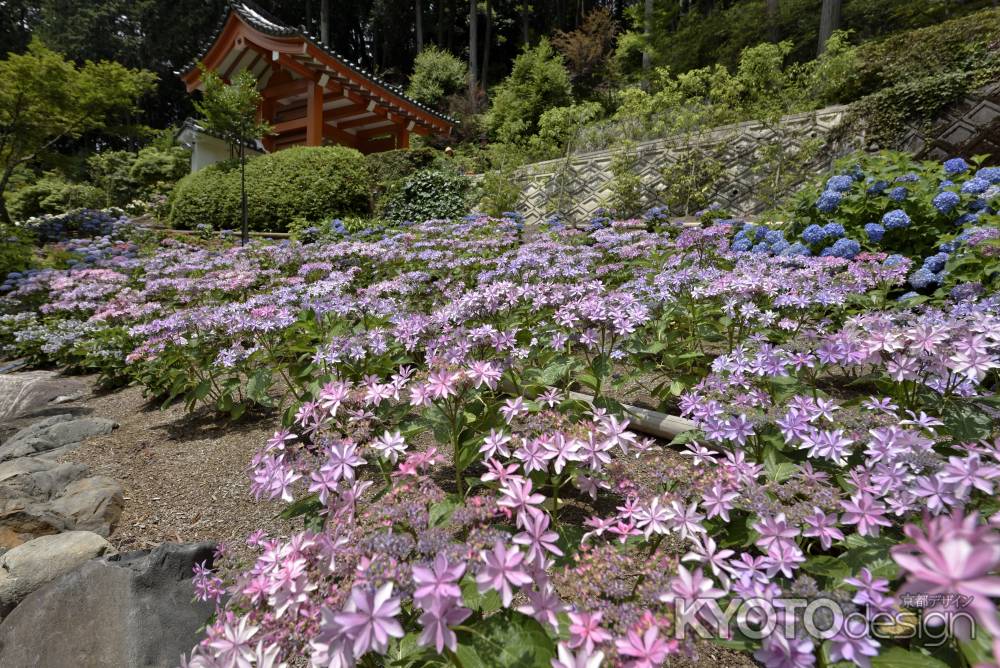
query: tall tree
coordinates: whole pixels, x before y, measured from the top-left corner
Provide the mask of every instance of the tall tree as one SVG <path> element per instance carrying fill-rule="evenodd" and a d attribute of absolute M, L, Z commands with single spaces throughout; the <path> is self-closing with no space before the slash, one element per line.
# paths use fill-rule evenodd
<path fill-rule="evenodd" d="M 841 0 L 823 0 L 821 10 L 817 56 L 825 52 L 826 44 L 833 32 L 839 29 L 841 24 Z"/>
<path fill-rule="evenodd" d="M 246 146 L 248 142 L 259 139 L 271 130 L 268 124 L 258 119 L 257 110 L 262 98 L 257 88 L 257 80 L 249 70 L 243 70 L 233 78 L 231 84 L 227 84 L 214 72 L 202 70 L 203 92 L 202 101 L 196 104 L 197 111 L 203 116 L 203 122 L 206 128 L 226 140 L 238 153 L 241 175 L 241 209 L 242 217 L 241 238 L 244 245 L 248 242 L 248 217 L 245 176 Z"/>
<path fill-rule="evenodd" d="M 3 194 L 16 170 L 28 165 L 64 140 L 77 138 L 86 132 L 102 129 L 120 114 L 135 112 L 138 100 L 153 87 L 156 77 L 152 72 L 128 69 L 115 62 L 88 62 L 79 68 L 35 39 L 24 54 L 9 53 L 5 60 L 0 61 L 0 222 L 11 222 Z"/>
<path fill-rule="evenodd" d="M 779 0 L 766 0 L 766 12 L 769 36 L 769 40 L 775 43 L 779 43 L 781 39 L 780 28 L 780 11 Z"/>
<path fill-rule="evenodd" d="M 477 22 L 478 18 L 477 7 L 477 0 L 469 0 L 469 82 L 470 94 L 474 94 L 478 86 L 477 81 L 478 72 L 477 59 L 477 51 L 478 47 L 477 42 Z"/>
<path fill-rule="evenodd" d="M 644 36 L 644 47 L 642 55 L 642 67 L 644 72 L 648 72 L 651 66 L 651 56 L 654 7 L 653 0 L 644 0 L 644 20 L 643 24 Z"/>
<path fill-rule="evenodd" d="M 485 33 L 483 43 L 483 51 L 480 84 L 485 91 L 487 84 L 492 37 L 493 23 L 491 1 L 485 0 Z"/>
<path fill-rule="evenodd" d="M 423 27 L 423 9 L 421 0 L 414 0 L 415 8 L 415 24 L 416 46 L 417 53 L 420 53 L 423 49 L 424 38 Z"/>

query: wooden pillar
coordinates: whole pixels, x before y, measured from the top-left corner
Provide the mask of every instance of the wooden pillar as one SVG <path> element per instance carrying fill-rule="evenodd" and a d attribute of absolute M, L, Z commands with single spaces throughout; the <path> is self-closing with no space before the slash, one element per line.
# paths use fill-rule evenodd
<path fill-rule="evenodd" d="M 306 114 L 307 118 L 306 123 L 306 146 L 321 146 L 323 142 L 323 89 L 314 82 L 310 82 L 308 92 Z"/>
<path fill-rule="evenodd" d="M 405 128 L 401 128 L 398 133 L 397 138 L 397 149 L 407 149 L 410 147 L 409 136 L 409 131 Z"/>

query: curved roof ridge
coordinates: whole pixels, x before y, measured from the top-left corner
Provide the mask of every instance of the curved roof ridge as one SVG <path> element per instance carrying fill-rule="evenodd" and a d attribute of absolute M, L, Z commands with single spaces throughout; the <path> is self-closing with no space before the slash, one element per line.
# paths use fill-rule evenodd
<path fill-rule="evenodd" d="M 300 37 L 341 63 L 357 74 L 398 96 L 428 113 L 452 124 L 460 124 L 456 119 L 410 97 L 397 86 L 379 77 L 363 68 L 360 63 L 355 63 L 321 41 L 318 37 L 309 33 L 305 27 L 294 27 L 284 23 L 250 0 L 228 0 L 226 9 L 208 43 L 180 74 L 186 73 L 196 68 L 198 63 L 203 59 L 221 34 L 231 13 L 235 12 L 242 20 L 256 30 L 273 37 Z"/>

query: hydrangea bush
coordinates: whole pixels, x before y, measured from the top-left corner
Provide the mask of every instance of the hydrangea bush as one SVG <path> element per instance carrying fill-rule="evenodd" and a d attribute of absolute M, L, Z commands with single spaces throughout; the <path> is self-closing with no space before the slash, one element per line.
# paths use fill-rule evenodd
<path fill-rule="evenodd" d="M 790 213 L 794 221 L 790 233 L 798 237 L 790 245 L 775 252 L 834 255 L 840 257 L 852 257 L 864 249 L 905 255 L 918 261 L 908 283 L 915 290 L 926 295 L 949 283 L 946 265 L 954 253 L 965 253 L 964 242 L 979 229 L 995 229 L 1000 201 L 1000 167 L 980 167 L 961 158 L 954 158 L 942 162 L 917 162 L 906 154 L 882 152 L 876 154 L 848 157 L 840 163 L 840 173 L 803 189 L 796 197 Z"/>
<path fill-rule="evenodd" d="M 284 516 L 302 525 L 286 539 L 257 532 L 246 539 L 257 557 L 243 564 L 227 546 L 194 574 L 197 595 L 218 605 L 203 641 L 183 661 L 186 666 L 454 666 L 651 667 L 704 652 L 709 642 L 745 650 L 766 666 L 985 666 L 1000 656 L 996 599 L 1000 597 L 1000 530 L 997 371 L 1000 366 L 1000 298 L 986 290 L 955 289 L 933 301 L 897 299 L 928 256 L 923 248 L 912 257 L 856 239 L 860 222 L 822 219 L 823 242 L 793 231 L 724 220 L 683 228 L 655 211 L 643 220 L 601 220 L 581 231 L 555 220 L 532 228 L 513 215 L 495 219 L 478 215 L 272 245 L 207 246 L 167 239 L 155 246 L 111 237 L 64 242 L 77 264 L 7 278 L 1 299 L 0 343 L 8 354 L 115 373 L 146 385 L 151 394 L 239 418 L 248 407 L 269 409 L 276 431 L 248 464 L 252 493 L 287 504 Z M 673 439 L 637 416 L 634 404 L 686 417 Z M 985 279 L 946 250 L 927 270 L 968 272 L 964 286 Z M 867 176 L 831 179 L 845 209 Z M 857 251 L 817 252 L 814 244 L 854 240 Z M 988 248 L 988 232 L 970 232 L 962 248 Z M 879 206 L 921 220 L 891 198 Z"/>

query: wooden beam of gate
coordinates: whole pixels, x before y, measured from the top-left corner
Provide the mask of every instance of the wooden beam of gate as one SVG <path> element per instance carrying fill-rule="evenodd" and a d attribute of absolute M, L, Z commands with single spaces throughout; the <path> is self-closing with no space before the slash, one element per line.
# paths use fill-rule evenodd
<path fill-rule="evenodd" d="M 260 91 L 261 94 L 264 99 L 280 99 L 289 96 L 303 94 L 307 92 L 310 81 L 307 79 L 297 79 L 290 81 L 268 86 Z"/>

